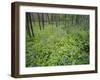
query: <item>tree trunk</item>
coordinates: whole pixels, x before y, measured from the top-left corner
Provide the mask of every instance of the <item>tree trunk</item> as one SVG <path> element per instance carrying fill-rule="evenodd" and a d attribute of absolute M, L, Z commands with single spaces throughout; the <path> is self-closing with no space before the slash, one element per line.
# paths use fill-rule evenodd
<path fill-rule="evenodd" d="M 49 14 L 47 14 L 47 20 L 50 25 L 50 23 Z"/>
<path fill-rule="evenodd" d="M 41 31 L 41 23 L 39 22 L 41 22 L 39 13 L 37 13 L 38 19 L 40 29 Z"/>
<path fill-rule="evenodd" d="M 58 15 L 56 13 L 55 18 L 56 27 L 58 27 Z"/>
<path fill-rule="evenodd" d="M 28 15 L 26 12 L 26 30 L 29 36 L 30 38 L 31 36 L 29 24 Z"/>
<path fill-rule="evenodd" d="M 42 13 L 42 26 L 44 30 L 44 22 L 45 24 L 44 19 L 44 13 Z"/>
<path fill-rule="evenodd" d="M 65 29 L 66 27 L 66 14 L 64 15 L 65 21 Z"/>
<path fill-rule="evenodd" d="M 29 17 L 30 28 L 32 36 L 34 37 L 33 26 L 32 24 L 31 13 L 28 13 Z"/>

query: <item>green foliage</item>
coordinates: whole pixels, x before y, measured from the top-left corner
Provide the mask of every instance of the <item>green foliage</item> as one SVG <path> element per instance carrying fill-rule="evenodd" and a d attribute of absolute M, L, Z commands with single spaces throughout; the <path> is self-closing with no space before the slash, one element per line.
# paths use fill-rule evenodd
<path fill-rule="evenodd" d="M 35 37 L 30 38 L 27 34 L 26 39 L 26 65 L 27 67 L 40 66 L 49 66 L 66 65 L 74 65 L 89 64 L 89 32 L 87 28 L 83 26 L 76 26 L 74 27 L 70 26 L 65 28 L 63 25 L 61 25 L 58 27 L 55 26 L 57 25 L 46 24 L 44 29 L 42 30 L 39 29 L 39 27 L 38 22 L 34 24 L 37 24 L 37 26 L 33 26 L 34 30 Z"/>

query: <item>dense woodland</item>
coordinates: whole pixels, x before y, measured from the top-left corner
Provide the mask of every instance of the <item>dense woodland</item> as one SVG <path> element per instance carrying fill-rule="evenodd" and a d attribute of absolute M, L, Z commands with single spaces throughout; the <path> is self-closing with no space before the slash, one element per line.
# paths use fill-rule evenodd
<path fill-rule="evenodd" d="M 76 65 L 85 64 L 89 64 L 89 15 L 84 15 L 66 14 L 62 14 L 44 13 L 28 13 L 27 11 L 26 16 L 26 67 L 41 66 L 50 66 L 67 65 Z"/>

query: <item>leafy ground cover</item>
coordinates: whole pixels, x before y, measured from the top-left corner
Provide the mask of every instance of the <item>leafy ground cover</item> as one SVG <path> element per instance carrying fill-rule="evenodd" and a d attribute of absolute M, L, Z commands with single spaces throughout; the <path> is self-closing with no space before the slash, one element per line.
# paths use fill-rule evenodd
<path fill-rule="evenodd" d="M 57 25 L 45 24 L 45 25 L 44 29 L 40 30 L 39 27 L 38 23 L 37 26 L 33 27 L 34 29 L 34 31 L 35 37 L 31 37 L 31 39 L 26 33 L 26 67 L 43 66 L 51 66 L 68 65 L 76 65 L 89 64 L 89 32 L 88 28 L 87 28 L 83 26 L 67 26 L 65 29 L 65 26 L 61 25 L 58 27 L 55 26 Z"/>

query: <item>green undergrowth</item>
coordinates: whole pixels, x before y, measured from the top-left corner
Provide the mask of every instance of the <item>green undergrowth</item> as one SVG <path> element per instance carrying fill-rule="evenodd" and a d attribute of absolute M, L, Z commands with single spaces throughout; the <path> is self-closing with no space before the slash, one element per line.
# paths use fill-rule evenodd
<path fill-rule="evenodd" d="M 35 36 L 30 38 L 26 33 L 26 67 L 43 66 L 52 66 L 69 65 L 76 65 L 89 64 L 89 33 L 88 28 L 87 28 L 83 26 L 70 26 L 65 28 L 65 26 L 61 25 L 58 27 L 57 28 L 54 24 L 53 26 L 48 24 L 43 27 L 45 28 L 40 30 L 38 26 L 33 27 Z"/>

